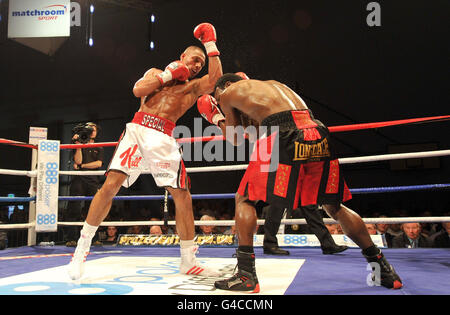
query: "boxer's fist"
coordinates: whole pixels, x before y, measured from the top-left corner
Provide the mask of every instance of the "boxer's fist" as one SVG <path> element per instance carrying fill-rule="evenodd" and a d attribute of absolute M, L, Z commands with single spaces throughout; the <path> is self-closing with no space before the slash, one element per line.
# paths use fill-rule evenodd
<path fill-rule="evenodd" d="M 215 43 L 216 43 L 217 38 L 215 29 L 213 25 L 209 23 L 200 23 L 194 30 L 194 37 L 195 37 L 200 40 L 205 47 L 205 48 L 209 57 L 221 55 L 217 48 Z"/>
<path fill-rule="evenodd" d="M 213 25 L 209 23 L 202 23 L 195 27 L 194 32 L 194 36 L 198 39 L 204 44 L 211 41 L 216 42 L 217 38 L 215 29 Z"/>
<path fill-rule="evenodd" d="M 197 106 L 198 110 L 202 117 L 206 119 L 209 122 L 213 124 L 218 125 L 219 121 L 225 120 L 225 118 L 220 111 L 217 105 L 217 102 L 215 98 L 210 95 L 204 95 L 199 98 L 197 102 Z"/>
<path fill-rule="evenodd" d="M 189 78 L 190 74 L 190 72 L 188 68 L 185 64 L 180 61 L 174 61 L 167 66 L 164 71 L 158 74 L 157 77 L 161 84 L 162 85 L 163 85 L 168 82 L 174 80 L 185 81 Z"/>
<path fill-rule="evenodd" d="M 249 80 L 250 78 L 243 72 L 236 72 L 238 73 L 234 73 L 239 76 L 244 80 Z"/>

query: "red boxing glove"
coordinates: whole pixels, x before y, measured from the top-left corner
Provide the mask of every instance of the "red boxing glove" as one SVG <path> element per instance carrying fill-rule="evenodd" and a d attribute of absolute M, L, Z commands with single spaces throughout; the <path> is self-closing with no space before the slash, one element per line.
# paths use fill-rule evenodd
<path fill-rule="evenodd" d="M 198 99 L 197 103 L 197 107 L 199 112 L 203 118 L 204 118 L 209 122 L 213 124 L 218 125 L 219 122 L 225 120 L 225 118 L 219 109 L 217 105 L 217 102 L 215 98 L 210 95 L 203 95 Z"/>
<path fill-rule="evenodd" d="M 186 81 L 189 77 L 190 76 L 190 72 L 188 68 L 185 64 L 180 61 L 174 61 L 167 66 L 164 71 L 160 73 L 156 76 L 162 85 L 172 80 Z"/>
<path fill-rule="evenodd" d="M 236 72 L 238 73 L 234 73 L 239 76 L 244 80 L 249 80 L 250 78 L 243 72 Z"/>
<path fill-rule="evenodd" d="M 213 25 L 209 23 L 200 23 L 194 30 L 194 37 L 195 37 L 200 40 L 205 47 L 207 53 L 209 57 L 221 55 L 217 48 L 215 43 L 216 43 L 217 38 L 215 29 Z"/>

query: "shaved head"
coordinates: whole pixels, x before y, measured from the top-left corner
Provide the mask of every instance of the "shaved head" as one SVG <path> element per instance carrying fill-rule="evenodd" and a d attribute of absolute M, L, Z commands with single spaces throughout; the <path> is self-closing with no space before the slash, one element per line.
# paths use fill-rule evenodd
<path fill-rule="evenodd" d="M 204 55 L 206 54 L 203 51 L 203 49 L 197 46 L 190 46 L 188 47 L 187 47 L 183 53 L 184 54 L 196 53 L 200 53 Z"/>

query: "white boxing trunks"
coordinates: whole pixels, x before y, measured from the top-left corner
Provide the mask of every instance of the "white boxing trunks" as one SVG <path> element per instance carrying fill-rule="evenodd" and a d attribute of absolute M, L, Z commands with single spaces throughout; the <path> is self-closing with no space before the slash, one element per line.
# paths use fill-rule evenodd
<path fill-rule="evenodd" d="M 166 119 L 150 114 L 143 112 L 137 112 L 131 122 L 126 124 L 126 128 L 121 137 L 115 151 L 107 171 L 114 170 L 118 170 L 128 175 L 128 177 L 122 185 L 129 188 L 136 180 L 143 171 L 149 171 L 152 175 L 156 183 L 160 187 L 169 187 L 186 189 L 186 172 L 182 158 L 182 152 L 175 138 L 172 137 L 172 132 L 175 127 L 175 123 Z"/>

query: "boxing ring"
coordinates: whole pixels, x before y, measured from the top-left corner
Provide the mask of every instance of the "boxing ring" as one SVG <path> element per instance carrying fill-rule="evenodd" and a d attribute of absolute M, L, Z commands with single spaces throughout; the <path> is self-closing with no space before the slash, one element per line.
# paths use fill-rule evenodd
<path fill-rule="evenodd" d="M 28 246 L 0 250 L 0 294 L 12 295 L 19 294 L 58 295 L 62 294 L 77 295 L 105 294 L 110 295 L 136 294 L 159 295 L 227 295 L 236 293 L 214 289 L 213 282 L 218 279 L 179 274 L 179 248 L 176 244 L 148 243 L 132 244 L 119 242 L 113 246 L 93 246 L 86 262 L 86 275 L 80 280 L 71 282 L 65 270 L 74 249 L 63 246 L 36 246 L 36 226 L 46 220 L 35 213 L 37 196 L 40 188 L 36 185 L 37 192 L 30 191 L 30 197 L 0 197 L 0 203 L 30 202 L 29 222 L 21 224 L 0 224 L 1 230 L 28 229 Z M 311 238 L 279 236 L 280 246 L 288 247 L 291 255 L 282 257 L 264 254 L 259 239 L 255 238 L 256 267 L 262 295 L 321 295 L 326 294 L 397 295 L 450 294 L 450 249 L 394 249 L 383 246 L 383 239 L 379 245 L 402 279 L 404 286 L 401 290 L 390 290 L 372 285 L 368 280 L 371 271 L 356 245 L 344 236 L 336 241 L 339 245 L 349 245 L 349 250 L 333 255 L 324 255 Z M 231 276 L 237 260 L 232 257 L 237 243 L 223 245 L 215 242 L 203 244 L 197 256 L 201 262 L 220 271 L 223 277 Z M 359 157 L 339 158 L 340 164 L 349 164 L 418 158 L 450 156 L 450 150 L 388 154 Z M 446 190 L 450 188 L 450 183 L 425 184 L 419 185 L 361 188 L 349 188 L 352 194 L 369 194 L 407 191 Z M 351 131 L 424 122 L 449 120 L 450 115 L 385 122 L 329 127 L 330 132 Z M 363 218 L 364 223 L 382 223 L 395 224 L 411 222 L 427 223 L 450 222 L 450 217 L 417 217 Z M 222 172 L 246 170 L 247 164 L 220 166 L 192 167 L 186 169 L 188 173 Z M 104 221 L 101 226 L 176 225 L 166 217 L 161 221 Z M 31 181 L 38 176 L 39 168 L 29 170 L 18 170 L 0 169 L 0 174 L 5 175 L 30 177 Z M 167 202 L 167 196 L 163 195 L 117 196 L 113 200 L 159 200 Z M 192 194 L 192 199 L 234 199 L 235 192 L 215 194 Z M 116 142 L 80 145 L 76 144 L 59 145 L 58 150 L 71 149 L 82 147 L 115 147 Z M 234 220 L 217 220 L 213 221 L 195 221 L 195 225 L 233 226 Z M 58 171 L 56 175 L 104 175 L 104 171 Z M 222 136 L 177 139 L 179 143 L 203 141 L 224 141 Z M 86 196 L 57 196 L 58 201 L 87 201 L 93 198 Z M 25 147 L 36 150 L 38 146 L 0 138 L 0 143 Z M 81 226 L 84 222 L 61 222 L 56 218 L 53 223 L 58 226 Z M 305 219 L 283 219 L 282 224 L 306 224 Z M 332 219 L 325 218 L 324 223 L 338 223 Z M 258 225 L 263 225 L 265 220 L 258 220 Z M 148 234 L 141 237 L 148 240 Z"/>

